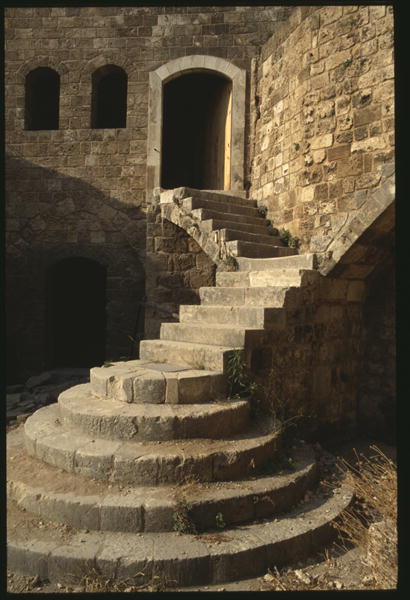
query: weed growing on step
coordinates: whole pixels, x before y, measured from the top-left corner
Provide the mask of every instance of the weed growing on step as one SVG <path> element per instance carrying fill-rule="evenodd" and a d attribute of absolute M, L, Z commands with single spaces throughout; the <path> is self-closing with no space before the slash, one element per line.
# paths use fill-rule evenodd
<path fill-rule="evenodd" d="M 289 247 L 294 248 L 298 248 L 300 244 L 300 239 L 297 237 L 292 235 L 288 230 L 282 229 L 281 229 L 279 233 L 279 237 L 282 242 Z"/>
<path fill-rule="evenodd" d="M 273 224 L 271 220 L 267 220 L 266 223 L 268 230 L 269 235 L 278 236 L 279 234 L 279 230 L 273 226 Z"/>
<path fill-rule="evenodd" d="M 240 350 L 235 350 L 230 356 L 228 360 L 228 371 L 229 393 L 229 399 L 238 399 L 244 397 L 252 398 L 257 392 L 260 386 L 255 382 L 251 380 L 248 371 L 246 364 L 242 361 L 242 354 Z"/>
<path fill-rule="evenodd" d="M 223 514 L 220 512 L 218 512 L 215 517 L 216 527 L 219 529 L 223 529 L 226 527 L 226 523 L 224 519 Z"/>
<path fill-rule="evenodd" d="M 268 210 L 269 209 L 265 206 L 263 205 L 259 205 L 257 211 L 258 209 L 258 214 L 262 217 L 266 217 Z"/>
<path fill-rule="evenodd" d="M 187 503 L 185 500 L 180 500 L 176 506 L 176 508 L 172 515 L 173 521 L 173 530 L 181 533 L 188 534 L 197 534 L 197 530 L 195 524 L 192 519 L 190 515 L 190 510 L 192 509 L 192 505 Z"/>

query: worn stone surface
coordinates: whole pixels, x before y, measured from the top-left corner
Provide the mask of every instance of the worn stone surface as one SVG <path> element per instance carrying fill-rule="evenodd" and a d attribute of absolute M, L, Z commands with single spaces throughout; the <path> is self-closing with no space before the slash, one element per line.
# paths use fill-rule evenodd
<path fill-rule="evenodd" d="M 95 532 L 76 530 L 63 532 L 46 521 L 41 529 L 38 525 L 39 519 L 29 514 L 29 518 L 11 503 L 8 554 L 9 567 L 14 570 L 33 573 L 41 571 L 42 576 L 66 582 L 75 582 L 88 572 L 91 565 L 95 565 L 103 576 L 129 580 L 141 583 L 140 571 L 148 581 L 154 571 L 167 581 L 175 580 L 180 585 L 189 585 L 193 583 L 215 583 L 264 572 L 273 564 L 281 566 L 292 556 L 305 557 L 332 535 L 331 523 L 350 502 L 351 496 L 348 490 L 342 488 L 334 491 L 334 495 L 320 502 L 316 501 L 295 510 L 287 516 L 271 521 L 236 527 L 223 533 L 216 532 L 212 535 L 186 536 L 182 537 L 176 533 L 146 533 L 142 536 L 137 533 Z M 37 533 L 31 543 L 28 538 L 33 536 L 35 525 Z M 17 521 L 21 527 L 16 528 Z"/>

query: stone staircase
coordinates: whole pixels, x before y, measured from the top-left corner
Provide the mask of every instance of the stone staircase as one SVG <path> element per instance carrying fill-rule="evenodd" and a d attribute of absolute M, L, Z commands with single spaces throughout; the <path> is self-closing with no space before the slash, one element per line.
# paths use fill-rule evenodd
<path fill-rule="evenodd" d="M 285 306 L 293 300 L 301 286 L 308 285 L 319 275 L 313 268 L 314 255 L 254 258 L 251 251 L 236 258 L 239 271 L 218 271 L 215 288 L 200 289 L 201 305 L 180 306 L 180 323 L 162 323 L 159 339 L 141 341 L 140 359 L 90 369 L 90 382 L 61 392 L 58 403 L 42 408 L 27 419 L 24 427 L 8 434 L 8 568 L 71 584 L 88 574 L 142 585 L 159 576 L 167 586 L 205 585 L 264 574 L 267 568 L 307 557 L 332 537 L 331 523 L 351 501 L 351 492 L 343 487 L 311 495 L 311 499 L 301 504 L 309 491 L 316 490 L 318 472 L 314 454 L 306 444 L 295 444 L 284 463 L 281 433 L 266 421 L 253 419 L 247 398 L 228 398 L 227 372 L 230 358 L 239 351 L 246 361 L 265 330 L 286 327 Z M 211 233 L 218 233 L 218 253 L 221 249 L 221 231 L 240 232 L 244 229 L 229 229 L 231 220 L 217 217 L 215 206 L 195 208 L 195 194 L 181 200 L 200 212 L 201 236 L 207 226 Z M 232 242 L 255 244 L 248 240 L 225 240 L 224 253 Z M 282 251 L 288 249 L 263 242 L 262 246 Z M 208 204 L 221 205 L 207 195 Z M 243 199 L 234 210 L 246 205 Z M 253 226 L 260 227 L 255 214 Z"/>
<path fill-rule="evenodd" d="M 256 200 L 247 199 L 220 192 L 198 190 L 182 187 L 160 193 L 161 216 L 183 229 L 191 236 L 219 267 L 227 257 L 251 257 L 255 258 L 288 256 L 298 254 L 295 249 L 284 246 L 274 229 L 269 229 L 267 219 L 259 213 Z"/>

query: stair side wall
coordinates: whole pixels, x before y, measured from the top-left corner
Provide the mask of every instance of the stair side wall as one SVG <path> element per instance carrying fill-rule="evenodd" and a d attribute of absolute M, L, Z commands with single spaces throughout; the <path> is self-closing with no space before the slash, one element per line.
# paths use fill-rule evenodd
<path fill-rule="evenodd" d="M 215 285 L 215 278 L 216 266 L 193 239 L 182 229 L 167 220 L 161 218 L 161 211 L 158 204 L 152 203 L 147 212 L 147 250 L 145 263 L 146 267 L 146 295 L 145 322 L 145 339 L 158 338 L 161 322 L 178 321 L 179 304 L 199 304 L 199 287 Z"/>

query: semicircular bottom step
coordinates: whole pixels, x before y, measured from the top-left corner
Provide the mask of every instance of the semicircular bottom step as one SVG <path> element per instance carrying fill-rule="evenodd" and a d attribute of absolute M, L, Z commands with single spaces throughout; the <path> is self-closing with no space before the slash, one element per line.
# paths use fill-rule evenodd
<path fill-rule="evenodd" d="M 73 529 L 42 520 L 18 509 L 14 502 L 10 501 L 8 511 L 8 566 L 10 570 L 68 584 L 79 583 L 85 576 L 123 581 L 139 585 L 149 583 L 154 577 L 169 586 L 184 586 L 216 583 L 260 575 L 273 566 L 282 566 L 293 561 L 305 558 L 329 541 L 334 533 L 332 523 L 351 502 L 352 494 L 347 487 L 333 489 L 333 495 L 321 503 L 315 501 L 293 510 L 284 517 L 200 535 L 179 534 L 174 532 L 156 533 L 91 532 Z"/>

